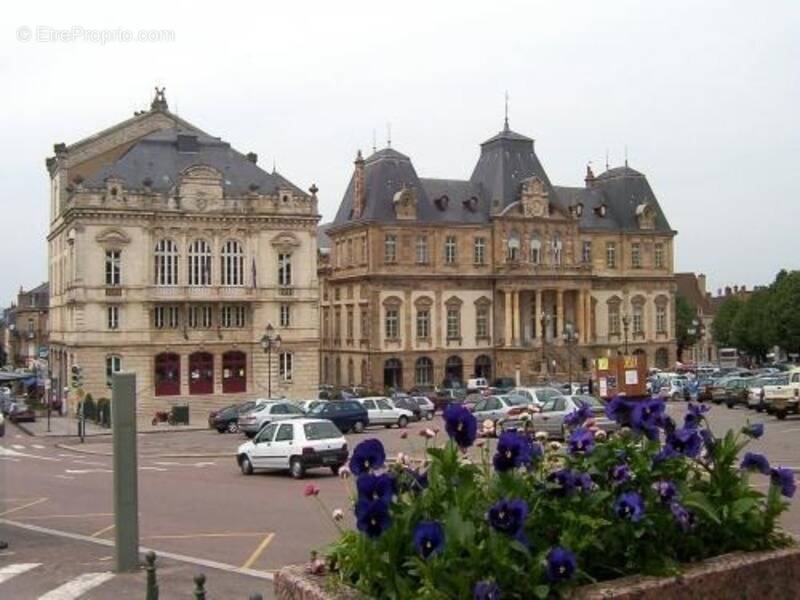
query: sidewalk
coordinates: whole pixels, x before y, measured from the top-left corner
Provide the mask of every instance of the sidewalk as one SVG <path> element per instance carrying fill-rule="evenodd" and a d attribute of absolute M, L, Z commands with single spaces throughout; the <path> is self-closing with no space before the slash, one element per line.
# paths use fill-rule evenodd
<path fill-rule="evenodd" d="M 226 434 L 220 434 L 213 430 L 206 429 L 202 431 L 175 428 L 172 435 L 148 435 L 141 433 L 137 436 L 138 455 L 142 458 L 159 458 L 166 459 L 185 458 L 202 459 L 221 458 L 232 459 L 239 444 L 245 441 L 243 437 Z M 56 443 L 56 447 L 76 452 L 101 456 L 113 456 L 113 444 L 110 436 L 97 436 L 87 437 L 85 442 L 81 443 L 77 437 L 73 436 Z"/>
<path fill-rule="evenodd" d="M 37 421 L 29 423 L 15 423 L 19 428 L 29 435 L 37 437 L 78 437 L 78 420 L 70 416 L 51 415 L 50 422 L 50 431 L 48 431 L 48 420 L 46 415 L 37 415 Z M 207 423 L 203 420 L 194 420 L 188 425 L 178 425 L 172 426 L 166 423 L 160 423 L 152 426 L 152 417 L 140 414 L 137 418 L 137 432 L 142 433 L 157 433 L 199 431 L 208 429 Z M 85 437 L 111 436 L 111 429 L 103 428 L 87 420 L 86 425 Z"/>

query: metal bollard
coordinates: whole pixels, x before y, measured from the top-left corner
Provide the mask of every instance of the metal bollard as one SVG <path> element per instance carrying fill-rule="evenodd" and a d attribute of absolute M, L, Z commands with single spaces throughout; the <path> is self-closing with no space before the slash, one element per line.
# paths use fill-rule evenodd
<path fill-rule="evenodd" d="M 205 575 L 202 573 L 198 573 L 200 574 L 195 575 L 194 580 L 196 586 L 194 592 L 194 596 L 195 600 L 205 600 L 206 594 L 204 586 L 206 579 Z"/>
<path fill-rule="evenodd" d="M 145 556 L 146 563 L 147 583 L 145 600 L 158 600 L 159 594 L 159 589 L 156 578 L 156 568 L 155 564 L 156 558 L 156 554 L 152 551 L 148 551 Z"/>

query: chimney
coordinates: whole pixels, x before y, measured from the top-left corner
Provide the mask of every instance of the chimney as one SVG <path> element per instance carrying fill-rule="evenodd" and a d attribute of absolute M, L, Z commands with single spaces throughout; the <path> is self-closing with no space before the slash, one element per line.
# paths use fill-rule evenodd
<path fill-rule="evenodd" d="M 702 295 L 706 295 L 706 278 L 705 274 L 702 274 L 702 273 L 697 275 L 697 284 L 700 291 Z"/>
<path fill-rule="evenodd" d="M 722 289 L 720 288 L 718 288 L 717 293 L 717 297 L 721 297 L 722 295 Z"/>
<path fill-rule="evenodd" d="M 257 164 L 258 156 L 256 153 L 252 152 L 248 152 L 246 156 L 247 160 L 253 164 Z"/>
<path fill-rule="evenodd" d="M 365 201 L 365 163 L 360 148 L 354 162 L 355 166 L 354 179 L 354 198 L 352 216 L 354 218 L 360 218 L 363 212 Z"/>
<path fill-rule="evenodd" d="M 747 289 L 747 287 L 746 285 L 742 285 L 740 289 L 741 293 L 746 293 Z"/>
<path fill-rule="evenodd" d="M 587 164 L 586 170 L 585 183 L 586 188 L 590 188 L 594 186 L 593 185 L 595 180 L 595 176 L 592 170 L 590 165 Z"/>
<path fill-rule="evenodd" d="M 738 294 L 739 292 L 739 287 L 738 285 L 734 285 L 733 291 L 734 289 L 734 294 Z"/>
<path fill-rule="evenodd" d="M 730 286 L 726 286 L 725 289 L 725 296 L 729 296 L 732 294 L 732 290 Z"/>

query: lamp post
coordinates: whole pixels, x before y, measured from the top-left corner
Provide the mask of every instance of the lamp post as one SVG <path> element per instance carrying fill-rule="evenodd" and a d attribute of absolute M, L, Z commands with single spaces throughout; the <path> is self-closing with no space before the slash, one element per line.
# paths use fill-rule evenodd
<path fill-rule="evenodd" d="M 271 354 L 273 348 L 277 350 L 281 344 L 281 338 L 280 333 L 276 335 L 273 327 L 270 322 L 266 327 L 265 333 L 260 340 L 261 345 L 268 358 L 268 398 L 272 399 L 271 388 Z"/>
<path fill-rule="evenodd" d="M 547 331 L 549 327 L 551 320 L 551 316 L 545 312 L 541 317 L 540 321 L 541 325 L 542 337 L 542 358 L 545 364 L 547 375 L 549 376 L 550 371 L 550 367 L 549 362 L 547 359 L 546 351 Z"/>
<path fill-rule="evenodd" d="M 574 327 L 572 323 L 567 322 L 564 327 L 563 338 L 567 346 L 568 364 L 568 384 L 570 387 L 570 395 L 572 392 L 572 352 L 571 347 L 576 344 L 579 338 L 579 331 Z"/>
<path fill-rule="evenodd" d="M 630 320 L 628 315 L 626 313 L 622 318 L 624 337 L 624 354 L 627 355 L 628 353 L 628 336 Z"/>

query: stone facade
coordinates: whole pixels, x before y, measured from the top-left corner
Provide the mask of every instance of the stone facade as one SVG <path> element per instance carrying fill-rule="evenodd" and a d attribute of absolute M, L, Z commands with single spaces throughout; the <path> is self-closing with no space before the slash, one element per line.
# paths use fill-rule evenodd
<path fill-rule="evenodd" d="M 48 317 L 49 309 L 48 284 L 44 283 L 32 289 L 27 291 L 20 288 L 16 303 L 4 311 L 4 315 L 1 332 L 2 336 L 3 354 L 8 365 L 17 368 L 32 368 L 37 365 L 39 360 L 47 358 L 48 340 Z"/>
<path fill-rule="evenodd" d="M 316 395 L 318 368 L 317 198 L 315 186 L 306 194 L 277 173 L 260 170 L 255 154 L 243 155 L 170 112 L 161 94 L 148 111 L 70 146 L 55 144 L 55 156 L 47 161 L 52 184 L 50 233 L 48 237 L 51 290 L 50 356 L 53 373 L 62 392 L 73 364 L 82 368 L 85 391 L 96 397 L 109 396 L 108 379 L 113 370 L 136 372 L 139 410 L 146 413 L 184 402 L 201 411 L 249 398 L 268 396 L 268 360 L 259 342 L 268 323 L 282 336 L 282 346 L 271 354 L 272 395 L 304 399 Z"/>
<path fill-rule="evenodd" d="M 507 129 L 483 144 L 481 158 L 470 181 L 422 179 L 417 176 L 409 158 L 390 148 L 356 160 L 353 178 L 334 222 L 322 227 L 320 272 L 321 294 L 321 381 L 336 385 L 362 384 L 371 387 L 429 387 L 477 376 L 513 378 L 522 385 L 553 378 L 587 378 L 592 358 L 626 350 L 646 354 L 649 365 L 666 367 L 675 361 L 673 246 L 674 231 L 669 226 L 644 176 L 626 166 L 595 176 L 588 171 L 584 188 L 552 187 L 534 153 L 532 141 Z M 518 162 L 506 158 L 519 154 Z"/>

